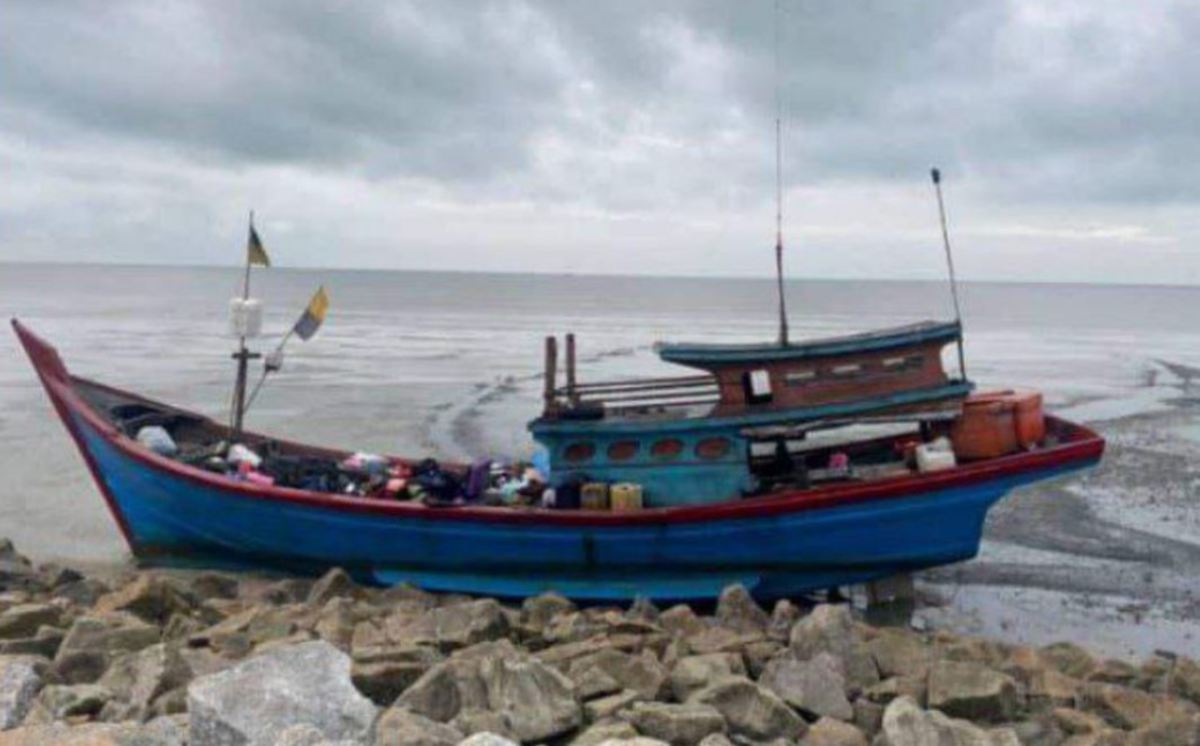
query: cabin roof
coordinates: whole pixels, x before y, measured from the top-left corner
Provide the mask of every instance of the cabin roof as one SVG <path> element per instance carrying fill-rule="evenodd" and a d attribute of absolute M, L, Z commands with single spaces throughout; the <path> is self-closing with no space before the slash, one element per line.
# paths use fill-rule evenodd
<path fill-rule="evenodd" d="M 957 340 L 961 335 L 961 325 L 957 322 L 922 321 L 917 323 L 885 329 L 834 337 L 804 341 L 782 345 L 778 343 L 732 344 L 660 343 L 655 348 L 663 361 L 704 368 L 716 365 L 752 363 L 817 358 L 905 347 L 928 342 L 949 342 Z"/>

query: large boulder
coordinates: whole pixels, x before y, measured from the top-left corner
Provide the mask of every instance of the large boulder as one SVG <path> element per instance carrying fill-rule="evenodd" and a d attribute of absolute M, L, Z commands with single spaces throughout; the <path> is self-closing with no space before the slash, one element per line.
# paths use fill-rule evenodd
<path fill-rule="evenodd" d="M 922 710 L 916 702 L 908 697 L 900 697 L 893 701 L 885 711 L 880 733 L 875 742 L 879 746 L 1021 746 L 1016 734 L 1010 729 L 985 730 L 967 721 L 954 719 L 934 710 L 928 711 Z"/>
<path fill-rule="evenodd" d="M 939 661 L 930 668 L 927 693 L 929 707 L 943 712 L 950 716 L 978 721 L 1001 722 L 1011 720 L 1018 710 L 1018 691 L 1015 681 L 1007 675 L 994 671 L 979 664 L 949 661 Z"/>
<path fill-rule="evenodd" d="M 758 605 L 745 587 L 740 584 L 733 584 L 724 588 L 719 597 L 715 614 L 716 622 L 722 626 L 740 632 L 765 632 L 770 622 L 770 616 Z"/>
<path fill-rule="evenodd" d="M 322 640 L 274 650 L 244 661 L 224 671 L 197 679 L 188 687 L 188 710 L 190 717 L 189 746 L 270 746 L 286 728 L 306 723 L 319 730 L 326 739 L 366 739 L 376 715 L 376 707 L 353 687 L 350 677 L 351 659 L 335 647 Z"/>
<path fill-rule="evenodd" d="M 712 733 L 724 733 L 726 727 L 724 718 L 720 712 L 711 706 L 695 704 L 672 704 L 657 702 L 644 702 L 633 705 L 627 717 L 635 726 L 640 734 L 659 739 L 675 746 L 693 746 Z"/>
<path fill-rule="evenodd" d="M 806 661 L 800 661 L 787 654 L 778 656 L 769 662 L 759 679 L 759 684 L 774 692 L 788 704 L 812 719 L 828 717 L 848 722 L 853 719 L 854 711 L 844 692 L 845 682 L 838 661 L 827 653 L 821 653 Z"/>
<path fill-rule="evenodd" d="M 32 705 L 42 684 L 42 679 L 33 662 L 19 658 L 0 658 L 0 730 L 6 730 L 14 727 L 22 722 Z"/>
<path fill-rule="evenodd" d="M 403 744 L 407 746 L 456 746 L 464 739 L 464 734 L 450 725 L 432 720 L 405 708 L 397 707 L 384 712 L 375 728 L 375 743 L 381 746 L 390 746 L 394 744 Z"/>
<path fill-rule="evenodd" d="M 725 676 L 689 696 L 688 703 L 712 706 L 725 718 L 730 733 L 747 739 L 768 740 L 777 738 L 796 739 L 803 735 L 806 729 L 804 722 L 787 704 L 771 691 L 744 677 L 736 676 Z"/>

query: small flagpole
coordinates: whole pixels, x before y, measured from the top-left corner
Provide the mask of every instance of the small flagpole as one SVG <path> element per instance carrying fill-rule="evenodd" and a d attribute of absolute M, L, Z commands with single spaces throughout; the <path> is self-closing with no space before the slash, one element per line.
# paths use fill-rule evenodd
<path fill-rule="evenodd" d="M 251 356 L 246 346 L 246 336 L 240 336 L 238 350 L 233 356 L 237 363 L 237 371 L 233 401 L 232 424 L 232 436 L 234 441 L 239 440 L 243 431 L 244 417 L 246 406 L 246 392 L 248 373 L 248 362 Z M 249 300 L 251 269 L 252 265 L 249 248 L 249 243 L 254 230 L 254 211 L 250 210 L 243 289 L 243 301 Z"/>
<path fill-rule="evenodd" d="M 941 177 L 939 169 L 931 168 L 931 176 L 936 194 L 939 211 L 940 222 L 948 268 L 949 279 L 956 320 L 959 326 L 959 333 L 957 346 L 958 358 L 962 380 L 966 380 L 967 376 L 966 372 L 961 310 L 957 286 L 956 276 L 948 230 L 947 220 L 941 186 Z"/>

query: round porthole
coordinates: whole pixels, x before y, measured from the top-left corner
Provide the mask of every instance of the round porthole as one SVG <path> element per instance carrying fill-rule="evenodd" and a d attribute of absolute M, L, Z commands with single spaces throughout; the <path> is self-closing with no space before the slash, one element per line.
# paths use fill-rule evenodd
<path fill-rule="evenodd" d="M 731 443 L 729 439 L 724 437 L 714 437 L 702 440 L 696 445 L 695 450 L 696 455 L 701 458 L 707 460 L 714 460 L 722 458 L 730 452 L 731 448 Z"/>
<path fill-rule="evenodd" d="M 613 442 L 607 449 L 607 457 L 613 461 L 625 461 L 631 459 L 638 453 L 639 445 L 638 441 L 629 440 Z"/>
<path fill-rule="evenodd" d="M 590 442 L 577 442 L 567 445 L 564 449 L 563 456 L 566 461 L 576 463 L 586 461 L 592 458 L 595 453 L 595 445 Z"/>
<path fill-rule="evenodd" d="M 651 455 L 657 459 L 672 459 L 677 457 L 684 451 L 684 443 L 678 439 L 671 438 L 658 441 L 651 447 Z"/>

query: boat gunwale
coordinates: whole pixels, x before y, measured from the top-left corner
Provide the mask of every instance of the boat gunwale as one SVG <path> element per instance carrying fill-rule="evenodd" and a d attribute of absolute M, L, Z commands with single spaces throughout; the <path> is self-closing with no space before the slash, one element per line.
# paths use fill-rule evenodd
<path fill-rule="evenodd" d="M 430 507 L 423 504 L 329 494 L 276 486 L 262 486 L 233 480 L 159 455 L 141 446 L 100 414 L 76 388 L 75 380 L 127 397 L 212 422 L 210 418 L 104 384 L 70 376 L 53 346 L 39 338 L 14 318 L 13 325 L 57 411 L 81 451 L 126 540 L 137 550 L 126 521 L 95 463 L 84 437 L 70 414 L 77 415 L 123 455 L 155 470 L 210 489 L 252 499 L 264 499 L 308 508 L 379 515 L 399 519 L 429 521 L 463 521 L 487 523 L 612 528 L 690 524 L 761 518 L 848 506 L 969 486 L 1040 470 L 1047 470 L 1100 459 L 1105 441 L 1089 428 L 1047 415 L 1047 427 L 1066 439 L 1058 445 L 929 473 L 904 475 L 859 483 L 845 483 L 737 499 L 710 505 L 662 507 L 624 513 L 596 511 L 478 506 Z M 266 439 L 315 452 L 338 454 L 346 452 L 309 446 L 247 432 L 250 437 Z"/>

